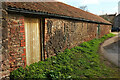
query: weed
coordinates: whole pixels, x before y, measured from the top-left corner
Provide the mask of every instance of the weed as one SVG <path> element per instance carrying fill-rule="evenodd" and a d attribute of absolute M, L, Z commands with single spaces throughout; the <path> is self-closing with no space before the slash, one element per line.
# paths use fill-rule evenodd
<path fill-rule="evenodd" d="M 98 55 L 97 51 L 99 47 L 99 44 L 103 42 L 105 39 L 115 36 L 112 34 L 108 34 L 99 39 L 94 39 L 90 41 L 86 42 L 84 42 L 78 46 L 75 47 L 71 49 L 67 49 L 63 52 L 60 53 L 56 56 L 54 56 L 50 58 L 46 59 L 46 61 L 42 61 L 29 65 L 31 66 L 26 66 L 26 68 L 25 69 L 21 67 L 15 70 L 10 73 L 10 77 L 11 79 L 24 78 L 24 79 L 29 78 L 37 78 L 41 79 L 43 78 L 56 80 L 57 79 L 61 79 L 78 78 L 92 78 L 107 77 L 111 77 L 110 74 L 111 73 L 112 73 L 111 69 L 107 67 L 103 64 L 101 64 L 99 58 L 99 53 Z"/>

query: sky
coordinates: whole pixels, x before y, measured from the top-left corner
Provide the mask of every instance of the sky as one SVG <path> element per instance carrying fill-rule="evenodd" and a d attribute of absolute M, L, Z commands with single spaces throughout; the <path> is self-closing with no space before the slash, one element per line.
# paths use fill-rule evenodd
<path fill-rule="evenodd" d="M 118 13 L 118 3 L 120 0 L 56 0 L 64 3 L 65 3 L 78 8 L 81 6 L 85 6 L 86 5 L 89 12 L 94 13 L 92 14 L 102 15 L 108 13 L 106 14 L 111 14 Z"/>

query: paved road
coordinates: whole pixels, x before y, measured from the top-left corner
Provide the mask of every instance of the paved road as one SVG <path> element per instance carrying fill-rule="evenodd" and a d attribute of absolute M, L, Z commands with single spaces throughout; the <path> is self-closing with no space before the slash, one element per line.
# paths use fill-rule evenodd
<path fill-rule="evenodd" d="M 111 61 L 112 63 L 120 67 L 120 36 L 118 37 L 118 36 L 116 36 L 105 41 L 101 46 L 101 51 L 103 53 L 104 57 L 106 57 L 108 60 Z M 119 34 L 120 35 L 120 34 Z"/>

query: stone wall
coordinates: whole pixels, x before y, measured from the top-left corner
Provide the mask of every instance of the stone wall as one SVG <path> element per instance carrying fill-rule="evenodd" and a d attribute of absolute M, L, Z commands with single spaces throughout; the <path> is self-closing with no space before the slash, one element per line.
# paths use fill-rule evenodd
<path fill-rule="evenodd" d="M 100 33 L 99 38 L 105 35 L 105 34 L 109 34 L 111 31 L 111 27 L 113 27 L 109 25 L 105 25 L 101 24 L 100 27 Z"/>
<path fill-rule="evenodd" d="M 98 36 L 97 32 L 97 28 L 98 24 L 93 23 L 89 23 L 80 21 L 66 20 L 60 19 L 56 19 L 46 18 L 45 21 L 45 43 L 44 41 L 45 45 L 45 56 L 48 57 L 56 55 L 58 53 L 63 51 L 67 48 L 71 48 L 78 45 L 83 42 L 86 41 L 88 41 L 98 37 L 101 37 L 106 34 L 110 33 L 110 27 L 112 26 L 108 25 L 104 25 L 100 24 L 100 33 Z"/>
<path fill-rule="evenodd" d="M 9 64 L 9 60 L 8 49 L 8 45 L 7 47 L 8 43 L 8 39 L 7 36 L 8 38 L 7 24 L 7 15 L 8 13 L 6 11 L 6 6 L 4 5 L 5 4 L 0 2 L 0 79 L 3 78 L 7 78 L 5 79 L 9 78 L 6 76 L 9 76 L 9 66 L 10 68 Z"/>
<path fill-rule="evenodd" d="M 83 22 L 79 21 L 68 20 L 58 19 L 54 19 L 46 18 L 45 21 L 45 53 L 46 57 L 48 57 L 53 56 L 62 51 L 63 51 L 67 48 L 71 48 L 78 45 L 83 42 L 86 41 L 92 40 L 93 39 L 97 37 L 97 29 L 98 24 L 92 23 Z M 100 37 L 104 35 L 109 33 L 109 29 L 108 25 L 101 25 L 100 24 L 101 28 L 100 27 L 101 31 L 100 35 L 98 35 Z"/>

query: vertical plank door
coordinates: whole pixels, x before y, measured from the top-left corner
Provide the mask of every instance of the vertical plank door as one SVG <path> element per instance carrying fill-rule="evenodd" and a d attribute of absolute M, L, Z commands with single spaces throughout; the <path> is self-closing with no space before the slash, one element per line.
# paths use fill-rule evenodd
<path fill-rule="evenodd" d="M 41 52 L 40 47 L 40 20 L 39 19 L 29 18 L 25 18 L 25 29 L 26 43 L 26 59 L 27 65 L 29 65 L 33 63 L 37 62 L 41 60 L 40 57 L 41 59 L 40 53 L 41 55 L 40 50 Z"/>

